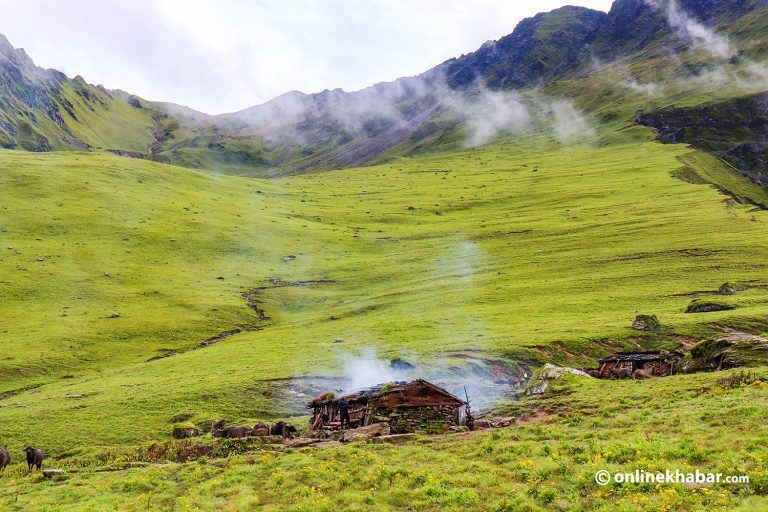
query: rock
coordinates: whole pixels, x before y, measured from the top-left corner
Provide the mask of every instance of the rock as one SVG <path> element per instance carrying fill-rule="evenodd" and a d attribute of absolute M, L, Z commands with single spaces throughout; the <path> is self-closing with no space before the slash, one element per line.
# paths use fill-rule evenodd
<path fill-rule="evenodd" d="M 452 425 L 448 427 L 449 430 L 455 432 L 468 432 L 469 428 L 465 426 L 458 426 Z"/>
<path fill-rule="evenodd" d="M 647 315 L 641 314 L 636 316 L 636 317 L 632 324 L 632 328 L 638 330 L 657 330 L 661 328 L 661 325 L 656 315 Z"/>
<path fill-rule="evenodd" d="M 381 422 L 383 423 L 375 423 L 367 426 L 349 430 L 346 430 L 341 437 L 341 442 L 350 442 L 367 441 L 376 437 L 389 435 L 391 431 L 388 423 Z"/>
<path fill-rule="evenodd" d="M 292 255 L 287 255 L 282 258 L 283 261 L 286 262 L 292 261 L 296 259 L 296 256 Z"/>
<path fill-rule="evenodd" d="M 173 428 L 172 435 L 174 439 L 184 439 L 194 437 L 201 436 L 203 433 L 202 429 L 194 426 L 177 426 Z"/>
<path fill-rule="evenodd" d="M 697 302 L 689 305 L 685 312 L 686 313 L 705 313 L 722 311 L 726 311 L 736 309 L 736 307 L 732 305 L 715 303 L 711 302 Z"/>
<path fill-rule="evenodd" d="M 526 388 L 524 393 L 527 395 L 537 395 L 542 394 L 548 389 L 549 385 L 549 381 L 542 381 L 535 385 L 530 385 Z"/>
<path fill-rule="evenodd" d="M 411 370 L 416 368 L 414 365 L 400 358 L 395 358 L 390 361 L 390 367 L 395 370 Z"/>
<path fill-rule="evenodd" d="M 508 427 L 516 421 L 516 417 L 507 417 L 500 416 L 496 417 L 488 418 L 494 428 L 503 428 Z"/>
<path fill-rule="evenodd" d="M 566 367 L 560 367 L 547 363 L 535 373 L 525 390 L 523 394 L 530 395 L 534 395 L 543 394 L 549 387 L 549 381 L 560 379 L 567 373 L 581 377 L 592 378 L 589 374 L 577 369 Z"/>
<path fill-rule="evenodd" d="M 343 343 L 344 341 L 344 339 L 342 339 L 338 338 L 340 339 L 336 339 L 335 338 L 334 343 L 338 344 L 339 343 Z"/>
<path fill-rule="evenodd" d="M 568 367 L 560 367 L 547 363 L 534 375 L 534 379 L 545 380 L 556 380 L 563 377 L 566 373 L 570 373 L 574 375 L 591 378 L 588 374 L 580 370 Z"/>
<path fill-rule="evenodd" d="M 341 442 L 332 440 L 328 441 L 324 441 L 313 445 L 310 445 L 314 448 L 320 449 L 327 448 L 343 446 Z"/>
<path fill-rule="evenodd" d="M 419 438 L 419 436 L 415 434 L 409 433 L 401 434 L 385 435 L 378 437 L 373 438 L 372 441 L 373 443 L 384 444 L 384 443 L 391 444 L 398 444 L 415 440 Z"/>
<path fill-rule="evenodd" d="M 42 474 L 45 478 L 49 478 L 60 477 L 64 475 L 64 470 L 58 469 L 44 469 L 43 471 L 42 469 Z"/>
<path fill-rule="evenodd" d="M 121 316 L 120 313 L 116 312 L 112 312 L 109 318 L 119 318 Z"/>
<path fill-rule="evenodd" d="M 297 438 L 295 439 L 289 439 L 285 440 L 284 444 L 288 447 L 299 448 L 316 444 L 323 442 L 325 441 L 321 439 L 311 438 Z"/>
<path fill-rule="evenodd" d="M 78 399 L 83 398 L 84 395 L 80 394 L 71 394 L 66 396 L 69 398 Z"/>
<path fill-rule="evenodd" d="M 721 295 L 732 295 L 740 291 L 748 290 L 747 286 L 726 282 L 719 287 L 718 293 Z"/>
<path fill-rule="evenodd" d="M 474 430 L 481 430 L 493 428 L 491 423 L 488 419 L 484 418 L 475 418 L 473 426 L 474 426 Z"/>

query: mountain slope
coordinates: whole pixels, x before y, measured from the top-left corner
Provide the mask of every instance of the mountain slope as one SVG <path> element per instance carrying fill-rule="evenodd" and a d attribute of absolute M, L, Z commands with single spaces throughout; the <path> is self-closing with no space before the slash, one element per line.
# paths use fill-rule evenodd
<path fill-rule="evenodd" d="M 744 21 L 764 19 L 765 2 L 745 0 L 686 0 L 672 3 L 653 0 L 617 0 L 608 14 L 579 7 L 566 7 L 522 21 L 509 36 L 487 43 L 475 52 L 447 61 L 416 77 L 403 78 L 355 92 L 328 90 L 316 94 L 288 93 L 265 104 L 232 114 L 209 116 L 174 105 L 154 103 L 116 91 L 88 85 L 78 78 L 69 80 L 60 73 L 37 68 L 22 50 L 14 50 L 4 38 L 0 47 L 0 99 L 3 103 L 0 137 L 3 147 L 42 151 L 57 149 L 112 150 L 121 154 L 229 174 L 270 176 L 370 164 L 398 156 L 458 149 L 477 143 L 472 135 L 473 114 L 501 102 L 502 113 L 515 98 L 484 98 L 485 91 L 547 91 L 547 98 L 529 97 L 528 106 L 567 99 L 589 114 L 604 108 L 606 96 L 626 93 L 624 86 L 646 77 L 656 83 L 678 81 L 692 90 L 701 87 L 695 79 L 721 65 L 732 65 L 702 53 L 702 36 L 732 41 L 751 53 L 761 53 L 766 37 L 763 25 Z M 577 91 L 586 76 L 593 85 L 588 96 Z M 617 81 L 610 75 L 625 67 L 628 74 Z M 645 98 L 637 98 L 634 109 L 647 107 Z M 720 88 L 713 84 L 705 94 L 718 95 Z M 624 109 L 630 105 L 625 99 L 618 98 Z M 509 135 L 509 130 L 501 129 L 496 136 Z M 527 135 L 515 128 L 516 137 Z M 704 95 L 698 102 L 711 100 Z"/>

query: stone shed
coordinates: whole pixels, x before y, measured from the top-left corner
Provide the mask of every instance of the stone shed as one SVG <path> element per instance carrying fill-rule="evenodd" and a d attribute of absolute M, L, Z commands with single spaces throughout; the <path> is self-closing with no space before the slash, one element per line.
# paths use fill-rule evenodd
<path fill-rule="evenodd" d="M 397 382 L 384 384 L 336 397 L 326 394 L 312 400 L 308 405 L 313 411 L 312 430 L 338 430 L 340 426 L 338 411 L 338 404 L 341 399 L 346 399 L 350 407 L 350 420 L 352 428 L 367 426 L 374 423 L 385 422 L 389 424 L 392 433 L 397 434 L 419 431 L 432 432 L 444 431 L 453 426 L 471 426 L 471 416 L 467 402 L 457 397 L 441 387 L 421 379 L 408 382 Z"/>
<path fill-rule="evenodd" d="M 633 372 L 636 370 L 644 370 L 649 372 L 649 375 L 656 376 L 667 376 L 676 373 L 677 369 L 677 365 L 684 356 L 683 353 L 676 351 L 651 351 L 647 352 L 619 352 L 600 360 L 598 378 L 610 378 L 612 370 L 626 368 Z"/>

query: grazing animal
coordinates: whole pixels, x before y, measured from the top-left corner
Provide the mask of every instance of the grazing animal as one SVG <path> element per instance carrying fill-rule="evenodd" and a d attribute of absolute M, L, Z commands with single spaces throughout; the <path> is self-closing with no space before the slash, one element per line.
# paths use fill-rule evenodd
<path fill-rule="evenodd" d="M 279 435 L 282 436 L 284 427 L 286 426 L 285 422 L 281 421 L 279 421 L 271 425 L 270 431 L 270 435 L 275 435 L 275 436 Z"/>
<path fill-rule="evenodd" d="M 41 470 L 43 462 L 45 456 L 42 450 L 28 446 L 23 450 L 26 454 L 26 460 L 28 464 L 29 471 L 32 471 L 33 467 L 35 467 L 39 470 Z"/>
<path fill-rule="evenodd" d="M 215 437 L 223 437 L 223 433 L 227 424 L 227 420 L 223 419 L 212 421 L 211 426 L 211 434 Z"/>
<path fill-rule="evenodd" d="M 627 379 L 631 378 L 632 374 L 631 369 L 627 368 L 614 368 L 611 372 L 611 379 Z"/>
<path fill-rule="evenodd" d="M 299 431 L 297 429 L 294 425 L 286 424 L 283 429 L 282 436 L 284 439 L 288 439 L 293 438 L 293 434 L 295 434 Z"/>
<path fill-rule="evenodd" d="M 0 450 L 0 472 L 1 474 L 10 463 L 11 462 L 11 458 L 10 454 L 7 449 L 4 449 Z"/>
<path fill-rule="evenodd" d="M 250 427 L 246 426 L 237 426 L 235 427 L 231 427 L 225 430 L 222 437 L 229 438 L 242 438 L 249 437 L 252 431 Z"/>
<path fill-rule="evenodd" d="M 295 426 L 287 424 L 282 421 L 278 421 L 271 426 L 270 433 L 271 435 L 280 436 L 284 438 L 291 438 L 292 434 L 298 432 Z"/>
<path fill-rule="evenodd" d="M 255 436 L 262 437 L 270 435 L 270 430 L 269 426 L 263 423 L 259 423 L 254 426 L 250 435 Z"/>
<path fill-rule="evenodd" d="M 637 380 L 639 380 L 646 379 L 650 377 L 650 373 L 648 370 L 644 370 L 638 369 L 633 372 L 632 377 Z"/>

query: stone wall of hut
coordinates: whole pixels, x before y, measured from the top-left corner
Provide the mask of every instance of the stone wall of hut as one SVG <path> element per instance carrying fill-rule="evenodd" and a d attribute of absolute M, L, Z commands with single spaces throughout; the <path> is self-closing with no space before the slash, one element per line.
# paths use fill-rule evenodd
<path fill-rule="evenodd" d="M 639 369 L 646 371 L 653 376 L 668 376 L 673 373 L 680 358 L 670 358 L 666 360 L 638 361 L 610 361 L 603 364 L 600 369 L 600 378 L 609 378 L 613 369 L 628 368 L 632 371 Z"/>
<path fill-rule="evenodd" d="M 411 433 L 419 431 L 430 433 L 438 433 L 446 431 L 452 426 L 459 426 L 459 405 L 436 405 L 430 406 L 387 408 L 380 408 L 375 410 L 370 423 L 383 422 L 389 423 L 392 434 Z"/>

